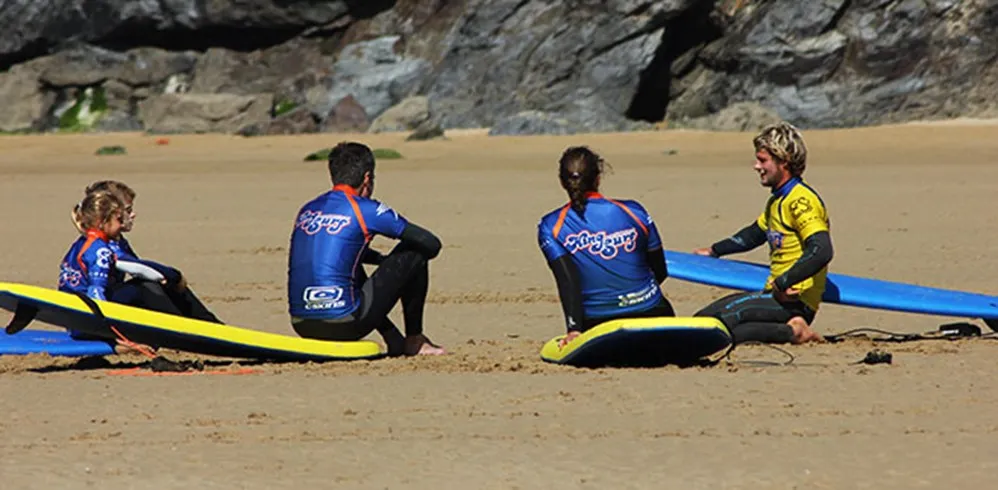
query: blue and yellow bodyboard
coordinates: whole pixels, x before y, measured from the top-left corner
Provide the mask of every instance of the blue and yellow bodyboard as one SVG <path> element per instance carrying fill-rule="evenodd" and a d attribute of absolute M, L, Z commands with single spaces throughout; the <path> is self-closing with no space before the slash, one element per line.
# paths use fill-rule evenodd
<path fill-rule="evenodd" d="M 672 364 L 683 366 L 695 365 L 731 346 L 732 340 L 730 334 L 724 325 L 715 318 L 687 317 L 656 317 L 652 318 L 620 319 L 605 322 L 585 332 L 562 348 L 558 344 L 566 335 L 561 335 L 548 341 L 541 350 L 541 358 L 548 362 L 583 367 L 652 367 Z"/>

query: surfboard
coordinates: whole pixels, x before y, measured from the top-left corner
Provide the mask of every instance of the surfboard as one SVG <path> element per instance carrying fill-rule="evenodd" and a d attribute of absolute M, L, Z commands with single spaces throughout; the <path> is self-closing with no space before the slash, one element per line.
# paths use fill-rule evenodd
<path fill-rule="evenodd" d="M 993 330 L 998 324 L 998 297 L 966 292 L 838 274 L 828 273 L 824 302 L 860 307 L 933 315 L 984 319 Z M 765 285 L 769 272 L 767 265 L 728 259 L 708 257 L 676 251 L 665 251 L 669 276 L 682 280 L 738 290 L 761 290 Z"/>
<path fill-rule="evenodd" d="M 100 356 L 113 354 L 113 348 L 109 343 L 98 340 L 81 340 L 73 339 L 67 331 L 54 331 L 27 329 L 12 335 L 0 334 L 0 356 L 9 355 L 47 354 L 51 356 L 79 357 L 86 356 Z"/>
<path fill-rule="evenodd" d="M 732 341 L 730 334 L 721 322 L 713 318 L 675 317 L 656 317 L 650 318 L 612 320 L 596 326 L 580 335 L 562 348 L 558 344 L 566 335 L 561 335 L 550 340 L 541 349 L 541 359 L 547 362 L 582 367 L 654 367 L 672 364 L 683 366 L 692 365 L 729 347 Z"/>
<path fill-rule="evenodd" d="M 224 357 L 285 361 L 311 361 L 373 359 L 384 356 L 379 344 L 369 341 L 344 342 L 322 341 L 253 330 L 229 325 L 223 325 L 151 311 L 106 301 L 89 300 L 98 310 L 99 315 L 82 299 L 76 295 L 36 286 L 12 283 L 0 283 L 0 307 L 15 313 L 14 322 L 22 315 L 17 310 L 31 310 L 31 318 L 51 325 L 83 332 L 100 338 L 115 339 L 116 335 L 109 327 L 113 326 L 130 341 L 188 352 Z"/>

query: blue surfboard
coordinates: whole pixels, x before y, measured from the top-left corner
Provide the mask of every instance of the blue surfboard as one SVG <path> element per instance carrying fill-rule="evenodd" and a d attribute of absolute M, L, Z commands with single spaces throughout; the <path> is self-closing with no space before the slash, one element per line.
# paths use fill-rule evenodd
<path fill-rule="evenodd" d="M 861 307 L 933 315 L 984 319 L 993 330 L 998 325 L 998 297 L 974 293 L 928 287 L 839 274 L 829 273 L 823 298 L 824 302 Z M 677 251 L 665 251 L 669 275 L 678 279 L 737 290 L 761 290 L 765 285 L 769 272 L 768 266 L 755 263 L 701 256 Z"/>
<path fill-rule="evenodd" d="M 67 331 L 51 331 L 28 329 L 12 335 L 7 335 L 0 333 L 0 355 L 23 355 L 44 353 L 53 356 L 79 357 L 84 356 L 100 356 L 113 354 L 113 347 L 107 342 L 96 340 L 81 340 L 73 339 Z"/>

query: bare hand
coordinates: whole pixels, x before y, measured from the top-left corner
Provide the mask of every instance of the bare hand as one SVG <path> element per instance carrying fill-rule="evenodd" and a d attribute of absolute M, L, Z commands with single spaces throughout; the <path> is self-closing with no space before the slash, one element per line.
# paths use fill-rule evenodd
<path fill-rule="evenodd" d="M 799 290 L 792 287 L 785 290 L 773 290 L 773 294 L 775 299 L 780 302 L 794 302 L 799 300 L 800 290 Z"/>
<path fill-rule="evenodd" d="M 175 286 L 175 290 L 179 293 L 183 293 L 188 287 L 188 285 L 185 277 L 181 274 Z"/>
<path fill-rule="evenodd" d="M 559 343 L 559 348 L 563 348 L 569 343 L 581 335 L 581 333 L 577 331 L 571 331 L 564 337 L 563 337 Z"/>
<path fill-rule="evenodd" d="M 702 256 L 706 256 L 713 257 L 714 255 L 712 250 L 709 246 L 705 248 L 698 248 L 694 250 L 693 251 L 694 254 Z"/>

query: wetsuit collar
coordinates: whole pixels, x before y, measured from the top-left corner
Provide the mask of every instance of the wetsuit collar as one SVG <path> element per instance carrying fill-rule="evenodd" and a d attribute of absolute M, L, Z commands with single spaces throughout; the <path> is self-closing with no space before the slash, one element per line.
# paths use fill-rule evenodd
<path fill-rule="evenodd" d="M 355 196 L 359 195 L 358 191 L 353 187 L 346 184 L 338 184 L 333 186 L 332 191 L 341 191 L 349 195 Z"/>
<path fill-rule="evenodd" d="M 786 182 L 782 185 L 772 190 L 772 194 L 775 196 L 785 197 L 796 185 L 802 182 L 801 177 L 792 177 Z"/>
<path fill-rule="evenodd" d="M 590 191 L 585 193 L 585 197 L 588 199 L 604 199 L 604 197 L 601 193 L 597 192 Z"/>
<path fill-rule="evenodd" d="M 89 229 L 85 232 L 88 239 L 96 238 L 101 240 L 108 241 L 107 235 L 103 231 L 95 229 Z"/>

